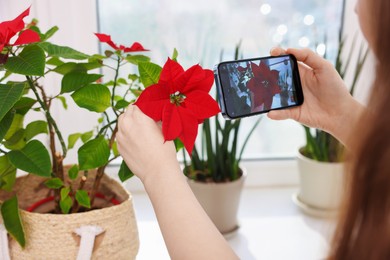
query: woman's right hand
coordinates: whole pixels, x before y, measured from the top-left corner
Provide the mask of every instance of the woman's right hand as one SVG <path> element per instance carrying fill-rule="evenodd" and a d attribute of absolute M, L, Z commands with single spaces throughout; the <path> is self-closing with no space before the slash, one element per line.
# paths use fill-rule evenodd
<path fill-rule="evenodd" d="M 293 119 L 307 126 L 324 130 L 332 134 L 337 138 L 342 140 L 346 134 L 344 126 L 353 127 L 347 124 L 349 120 L 357 120 L 352 115 L 355 113 L 360 115 L 359 111 L 363 108 L 350 94 L 345 84 L 340 76 L 331 63 L 321 57 L 314 52 L 308 49 L 290 49 L 284 50 L 281 48 L 275 48 L 271 50 L 271 56 L 276 56 L 286 54 L 291 54 L 295 56 L 299 63 L 299 70 L 303 90 L 304 100 L 303 105 L 288 109 L 269 111 L 268 117 L 276 120 L 289 119 Z"/>

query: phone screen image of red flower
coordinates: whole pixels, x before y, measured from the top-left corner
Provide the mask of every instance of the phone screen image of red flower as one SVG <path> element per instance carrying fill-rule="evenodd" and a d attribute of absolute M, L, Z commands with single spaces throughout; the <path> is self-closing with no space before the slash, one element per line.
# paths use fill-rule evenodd
<path fill-rule="evenodd" d="M 289 54 L 284 56 L 260 58 L 219 63 L 217 71 L 217 82 L 219 93 L 222 97 L 220 101 L 225 109 L 225 114 L 230 118 L 238 118 L 266 112 L 271 110 L 292 107 L 303 104 L 303 96 L 299 76 L 298 67 L 295 58 Z"/>

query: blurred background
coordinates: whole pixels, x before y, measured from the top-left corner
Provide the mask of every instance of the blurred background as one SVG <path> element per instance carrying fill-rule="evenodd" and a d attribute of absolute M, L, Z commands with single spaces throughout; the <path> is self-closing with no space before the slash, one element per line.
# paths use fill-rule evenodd
<path fill-rule="evenodd" d="M 338 0 L 221 0 L 217 1 L 199 0 L 195 1 L 185 0 L 162 0 L 158 1 L 146 0 L 85 0 L 81 1 L 73 0 L 62 1 L 58 0 L 0 0 L 0 20 L 11 19 L 31 5 L 31 15 L 26 21 L 32 18 L 37 18 L 42 29 L 46 30 L 55 25 L 59 26 L 60 30 L 51 41 L 61 45 L 67 45 L 89 54 L 105 50 L 107 46 L 100 46 L 93 32 L 109 33 L 115 43 L 129 45 L 135 41 L 142 43 L 144 47 L 151 50 L 149 54 L 154 62 L 162 65 L 175 48 L 179 51 L 178 61 L 186 68 L 198 63 L 211 70 L 220 60 L 233 60 L 235 47 L 240 43 L 240 57 L 247 58 L 267 56 L 273 46 L 308 48 L 315 50 L 319 55 L 325 55 L 333 63 L 341 40 L 345 36 L 347 46 L 352 40 L 363 41 L 358 28 L 358 23 L 354 10 L 355 0 L 342 1 Z M 258 160 L 289 159 L 294 157 L 299 147 L 304 144 L 304 131 L 302 126 L 292 121 L 272 121 L 263 115 L 263 119 L 250 140 L 244 155 L 246 160 Z M 59 119 L 59 124 L 66 135 L 88 129 L 96 124 L 99 115 L 92 115 L 87 111 L 75 114 L 72 108 L 72 102 L 69 98 L 70 108 L 66 113 L 53 111 L 54 116 Z M 370 57 L 365 66 L 356 93 L 357 98 L 363 102 L 368 94 L 359 87 L 371 84 L 373 61 Z M 241 142 L 248 133 L 256 118 L 245 118 L 242 125 Z M 50 85 L 52 93 L 58 91 L 60 85 L 55 78 L 48 78 Z M 67 159 L 69 163 L 78 161 L 75 153 Z"/>

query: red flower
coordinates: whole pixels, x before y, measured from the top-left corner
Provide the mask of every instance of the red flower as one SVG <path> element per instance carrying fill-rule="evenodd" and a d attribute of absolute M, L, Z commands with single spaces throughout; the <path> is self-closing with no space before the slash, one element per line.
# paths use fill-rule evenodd
<path fill-rule="evenodd" d="M 5 46 L 13 46 L 18 45 L 27 44 L 40 41 L 40 38 L 38 33 L 30 29 L 22 30 L 25 26 L 23 19 L 30 14 L 29 13 L 30 7 L 21 14 L 13 20 L 0 23 L 0 53 Z M 12 44 L 9 43 L 12 37 L 14 36 L 21 31 L 17 40 Z"/>
<path fill-rule="evenodd" d="M 165 140 L 172 140 L 179 138 L 183 143 L 188 153 L 191 155 L 197 134 L 199 124 L 205 119 L 218 114 L 220 110 L 217 103 L 208 93 L 212 86 L 214 78 L 211 70 L 204 70 L 198 65 L 194 65 L 185 72 L 180 64 L 168 58 L 161 72 L 160 78 L 158 83 L 146 88 L 139 97 L 135 104 L 147 115 L 157 121 L 162 121 L 162 129 Z"/>
<path fill-rule="evenodd" d="M 94 34 L 98 37 L 98 38 L 100 42 L 105 43 L 106 43 L 110 46 L 116 50 L 120 50 L 126 52 L 133 52 L 146 51 L 150 51 L 144 48 L 140 43 L 136 42 L 133 43 L 130 47 L 126 47 L 122 45 L 117 46 L 111 39 L 111 36 L 109 35 L 97 33 Z"/>
<path fill-rule="evenodd" d="M 260 106 L 264 104 L 264 109 L 270 109 L 272 105 L 273 96 L 281 92 L 281 90 L 278 84 L 279 75 L 279 71 L 275 70 L 271 70 L 263 61 L 258 65 L 252 62 L 251 65 L 253 76 L 248 82 L 247 87 L 253 92 L 254 96 L 254 107 Z"/>

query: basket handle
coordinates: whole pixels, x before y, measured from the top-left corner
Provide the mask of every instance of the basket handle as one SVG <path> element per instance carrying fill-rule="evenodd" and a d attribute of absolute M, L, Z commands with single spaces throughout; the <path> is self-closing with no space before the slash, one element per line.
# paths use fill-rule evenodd
<path fill-rule="evenodd" d="M 3 260 L 10 260 L 9 248 L 8 244 L 8 240 L 7 231 L 5 227 L 1 222 L 0 224 L 0 259 Z"/>
<path fill-rule="evenodd" d="M 91 258 L 95 240 L 95 237 L 102 233 L 104 231 L 102 227 L 97 226 L 93 226 L 87 225 L 86 226 L 82 226 L 76 229 L 75 233 L 80 236 L 80 245 L 78 253 L 77 260 L 90 260 Z"/>

